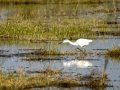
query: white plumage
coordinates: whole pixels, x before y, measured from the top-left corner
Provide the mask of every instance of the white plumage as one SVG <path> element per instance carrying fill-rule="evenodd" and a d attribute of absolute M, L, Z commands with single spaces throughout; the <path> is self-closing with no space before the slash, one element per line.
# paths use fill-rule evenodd
<path fill-rule="evenodd" d="M 88 45 L 91 41 L 92 43 L 92 40 L 86 39 L 79 39 L 75 42 L 71 42 L 70 40 L 66 39 L 62 42 L 64 43 L 68 42 L 69 43 L 72 45 L 79 46 L 84 47 L 82 46 Z"/>

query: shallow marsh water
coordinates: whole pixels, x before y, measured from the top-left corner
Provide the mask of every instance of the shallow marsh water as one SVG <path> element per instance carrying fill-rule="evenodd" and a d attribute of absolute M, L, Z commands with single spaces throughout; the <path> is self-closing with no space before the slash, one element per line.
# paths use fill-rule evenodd
<path fill-rule="evenodd" d="M 120 59 L 116 60 L 111 58 L 104 55 L 103 54 L 109 50 L 116 46 L 116 47 L 120 45 L 120 37 L 109 36 L 109 38 L 107 39 L 94 39 L 92 43 L 85 47 L 86 52 L 92 52 L 92 54 L 83 55 L 83 53 L 78 53 L 81 51 L 73 50 L 77 47 L 66 43 L 67 44 L 59 44 L 60 41 L 50 41 L 47 43 L 42 42 L 40 43 L 32 43 L 29 41 L 21 41 L 5 42 L 1 42 L 0 47 L 0 55 L 11 55 L 10 57 L 0 57 L 0 66 L 1 70 L 8 72 L 13 72 L 19 68 L 21 65 L 22 70 L 27 72 L 32 71 L 36 71 L 45 70 L 49 65 L 54 71 L 54 69 L 58 69 L 59 70 L 63 69 L 63 72 L 70 72 L 71 77 L 72 76 L 79 76 L 86 75 L 90 74 L 92 70 L 99 70 L 97 71 L 102 72 L 105 70 L 110 80 L 108 83 L 112 85 L 114 85 L 116 90 L 120 88 Z M 6 7 L 0 6 L 1 16 L 1 20 L 0 22 L 3 23 L 7 21 L 6 19 L 10 18 L 12 16 L 17 14 L 15 13 L 23 14 L 23 19 L 24 17 L 23 23 L 27 22 L 27 20 L 32 20 L 36 18 L 36 16 L 40 18 L 42 20 L 40 21 L 48 22 L 50 23 L 55 21 L 56 15 L 60 10 L 64 10 L 61 14 L 63 15 L 64 11 L 65 11 L 69 17 L 70 19 L 72 15 L 75 10 L 79 18 L 88 18 L 92 19 L 105 20 L 105 22 L 117 22 L 118 27 L 119 25 L 119 11 L 116 12 L 116 15 L 114 14 L 115 12 L 111 12 L 111 14 L 109 14 L 104 12 L 92 13 L 94 12 L 89 12 L 87 11 L 97 9 L 101 9 L 105 8 L 106 4 L 98 5 L 88 5 L 85 4 L 81 5 L 77 5 L 79 6 L 73 5 L 31 5 L 25 6 L 27 5 L 4 6 Z M 19 56 L 19 52 L 20 53 L 26 53 L 35 51 L 37 49 L 41 49 L 39 48 L 43 49 L 54 50 L 59 52 L 63 52 L 67 51 L 72 52 L 76 52 L 79 54 L 68 55 L 44 56 L 47 57 L 58 58 L 61 60 L 55 60 L 57 59 L 52 60 L 48 60 L 30 61 L 25 61 L 21 59 L 26 58 L 29 56 L 23 55 L 24 56 Z M 114 3 L 110 3 L 107 7 L 112 10 L 111 5 Z M 30 13 L 32 13 L 31 10 L 34 11 L 35 15 L 31 15 Z M 83 89 L 85 88 L 77 87 L 73 89 Z M 56 89 L 56 87 L 49 87 L 49 89 Z M 107 29 L 114 30 L 114 28 L 113 28 L 109 28 Z M 59 19 L 64 20 L 64 18 L 62 17 Z M 95 28 L 92 30 L 96 30 L 99 28 Z M 116 5 L 119 9 L 119 5 Z M 58 22 L 57 24 L 62 24 Z M 18 55 L 13 55 L 14 54 L 18 54 Z M 117 29 L 119 28 L 115 28 L 115 30 Z M 105 89 L 109 89 L 111 88 L 107 88 Z M 26 8 L 26 10 L 23 9 Z"/>
<path fill-rule="evenodd" d="M 100 40 L 96 39 L 85 48 L 87 53 L 88 52 L 90 51 L 94 54 L 90 55 L 89 54 L 86 56 L 82 54 L 64 55 L 56 56 L 52 56 L 52 58 L 60 58 L 60 60 L 55 60 L 57 59 L 52 60 L 48 60 L 30 61 L 23 61 L 22 58 L 26 58 L 28 56 L 13 56 L 10 54 L 21 53 L 25 53 L 33 51 L 35 49 L 43 48 L 44 49 L 54 49 L 57 51 L 63 52 L 64 51 L 70 51 L 75 52 L 75 50 L 76 46 L 72 46 L 68 44 L 59 44 L 59 42 L 58 41 L 54 41 L 49 43 L 35 43 L 25 42 L 21 42 L 21 44 L 17 43 L 11 44 L 11 46 L 8 42 L 5 46 L 1 44 L 0 50 L 2 50 L 4 51 L 1 51 L 1 55 L 3 54 L 7 55 L 11 55 L 11 57 L 0 57 L 0 61 L 1 63 L 5 60 L 1 67 L 2 70 L 12 72 L 16 71 L 21 65 L 22 70 L 28 72 L 33 71 L 37 71 L 44 70 L 48 67 L 50 66 L 53 70 L 59 70 L 63 69 L 63 72 L 70 72 L 70 75 L 73 76 L 89 75 L 92 71 L 93 70 L 99 70 L 97 71 L 102 72 L 105 70 L 110 80 L 109 84 L 110 83 L 111 83 L 116 86 L 115 87 L 120 85 L 120 71 L 119 73 L 120 67 L 120 60 L 113 60 L 109 57 L 105 57 L 103 54 L 105 53 L 106 49 L 112 49 L 113 46 L 118 46 L 120 41 L 119 39 L 105 39 L 107 40 L 102 39 Z M 29 49 L 33 49 L 33 50 L 29 50 Z M 78 53 L 80 52 L 78 51 L 77 51 Z M 98 53 L 99 55 L 96 54 Z M 48 57 L 50 57 L 49 55 Z M 43 46 L 45 47 L 42 47 Z"/>

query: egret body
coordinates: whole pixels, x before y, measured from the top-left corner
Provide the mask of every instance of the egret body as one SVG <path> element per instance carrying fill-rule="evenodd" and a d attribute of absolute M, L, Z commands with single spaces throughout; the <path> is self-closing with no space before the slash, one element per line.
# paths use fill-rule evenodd
<path fill-rule="evenodd" d="M 71 44 L 71 45 L 80 46 L 81 46 L 81 48 L 86 45 L 88 45 L 91 41 L 92 43 L 92 40 L 86 39 L 79 39 L 75 42 L 71 42 L 70 40 L 66 39 L 62 42 L 64 43 L 68 43 L 67 42 Z M 78 49 L 79 49 L 79 48 L 78 47 Z"/>

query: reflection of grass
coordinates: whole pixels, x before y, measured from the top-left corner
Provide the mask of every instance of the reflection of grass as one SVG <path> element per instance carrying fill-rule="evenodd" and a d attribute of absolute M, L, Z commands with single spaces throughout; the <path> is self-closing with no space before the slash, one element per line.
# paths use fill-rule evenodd
<path fill-rule="evenodd" d="M 17 90 L 34 88 L 38 87 L 41 88 L 39 87 L 53 86 L 70 87 L 82 86 L 86 87 L 95 88 L 104 88 L 108 86 L 110 86 L 105 83 L 106 81 L 106 77 L 102 77 L 96 78 L 91 75 L 90 76 L 71 77 L 67 77 L 63 75 L 62 74 L 61 76 L 62 72 L 61 70 L 57 70 L 53 71 L 49 66 L 44 73 L 38 74 L 40 75 L 33 74 L 33 76 L 29 76 L 25 74 L 27 72 L 23 72 L 21 69 L 21 67 L 19 67 L 19 68 L 16 72 L 16 74 L 9 73 L 9 75 L 7 76 L 1 72 L 0 73 L 0 89 L 4 89 L 15 90 L 15 89 Z M 83 80 L 83 78 L 84 78 L 86 77 L 86 80 Z"/>

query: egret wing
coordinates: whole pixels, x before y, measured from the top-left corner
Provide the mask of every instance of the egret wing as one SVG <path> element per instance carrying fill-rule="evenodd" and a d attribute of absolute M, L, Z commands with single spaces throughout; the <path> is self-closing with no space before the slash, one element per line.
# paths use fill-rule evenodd
<path fill-rule="evenodd" d="M 78 39 L 76 42 L 78 45 L 82 47 L 82 46 L 87 45 L 91 42 L 92 42 L 92 40 L 86 39 Z"/>

